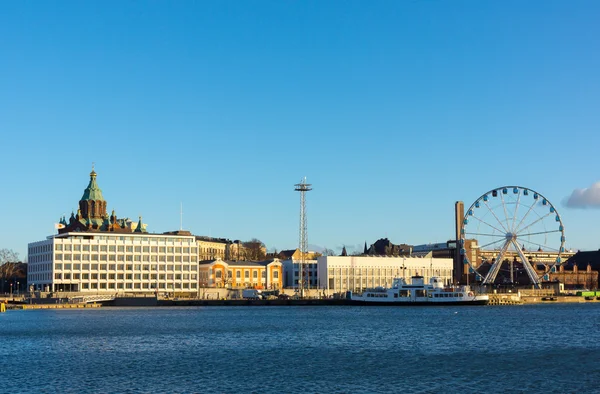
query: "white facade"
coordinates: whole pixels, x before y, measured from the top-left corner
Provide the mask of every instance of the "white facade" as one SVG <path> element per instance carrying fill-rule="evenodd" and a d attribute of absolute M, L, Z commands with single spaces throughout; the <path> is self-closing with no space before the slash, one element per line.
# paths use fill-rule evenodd
<path fill-rule="evenodd" d="M 301 260 L 288 259 L 282 261 L 283 267 L 284 282 L 283 286 L 287 288 L 298 288 L 299 272 Z M 308 274 L 308 288 L 316 288 L 319 286 L 318 277 L 317 260 L 305 260 L 306 267 L 306 271 Z"/>
<path fill-rule="evenodd" d="M 452 282 L 453 260 L 449 258 L 415 257 L 387 257 L 355 256 L 324 256 L 318 258 L 318 269 L 319 287 L 332 292 L 343 292 L 348 291 L 361 292 L 368 288 L 383 287 L 391 287 L 394 278 L 409 278 L 415 275 L 423 276 L 426 283 L 433 275 L 442 278 L 445 284 Z"/>
<path fill-rule="evenodd" d="M 198 288 L 198 249 L 194 236 L 172 235 L 139 233 L 73 232 L 48 237 L 45 241 L 30 243 L 28 253 L 28 286 L 32 286 L 37 290 L 47 291 L 100 292 L 136 292 L 143 293 L 158 292 L 196 293 Z"/>

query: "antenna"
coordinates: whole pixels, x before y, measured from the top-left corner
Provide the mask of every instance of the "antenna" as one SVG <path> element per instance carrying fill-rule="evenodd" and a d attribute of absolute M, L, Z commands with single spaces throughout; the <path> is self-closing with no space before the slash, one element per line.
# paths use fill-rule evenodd
<path fill-rule="evenodd" d="M 183 228 L 182 227 L 183 214 L 182 201 L 180 204 L 180 232 Z"/>
<path fill-rule="evenodd" d="M 300 221 L 299 242 L 301 257 L 299 272 L 299 279 L 298 283 L 300 291 L 300 297 L 304 297 L 304 289 L 308 287 L 308 268 L 306 264 L 306 255 L 308 251 L 307 226 L 305 198 L 306 192 L 311 191 L 312 189 L 311 184 L 306 184 L 306 177 L 304 177 L 301 183 L 295 185 L 295 191 L 300 191 Z"/>

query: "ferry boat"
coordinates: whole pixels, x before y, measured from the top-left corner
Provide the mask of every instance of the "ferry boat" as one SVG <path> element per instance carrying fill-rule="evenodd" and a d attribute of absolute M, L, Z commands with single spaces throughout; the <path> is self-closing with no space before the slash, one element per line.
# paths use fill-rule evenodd
<path fill-rule="evenodd" d="M 425 284 L 423 276 L 413 276 L 409 285 L 404 278 L 395 278 L 391 288 L 386 288 L 380 287 L 373 289 L 369 289 L 359 294 L 355 294 L 348 292 L 347 297 L 352 304 L 369 305 L 484 305 L 489 303 L 489 295 L 485 294 L 478 294 L 472 290 L 469 286 L 444 286 L 442 278 L 436 277 L 431 278 L 428 284 Z"/>

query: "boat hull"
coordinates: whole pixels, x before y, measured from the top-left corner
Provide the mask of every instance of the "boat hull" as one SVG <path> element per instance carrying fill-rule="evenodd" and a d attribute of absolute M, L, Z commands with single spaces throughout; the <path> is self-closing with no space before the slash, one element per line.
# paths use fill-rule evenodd
<path fill-rule="evenodd" d="M 376 302 L 361 300 L 349 300 L 348 305 L 373 306 L 456 306 L 479 305 L 486 305 L 489 303 L 489 299 L 484 300 L 470 300 L 450 302 L 421 301 L 404 301 L 400 302 L 396 301 L 387 301 Z"/>

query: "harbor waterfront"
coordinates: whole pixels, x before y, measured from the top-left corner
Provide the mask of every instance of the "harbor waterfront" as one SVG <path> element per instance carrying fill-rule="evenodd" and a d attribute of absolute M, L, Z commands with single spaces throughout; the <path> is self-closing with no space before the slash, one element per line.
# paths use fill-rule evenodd
<path fill-rule="evenodd" d="M 599 391 L 600 367 L 596 361 L 600 345 L 600 334 L 595 329 L 600 323 L 600 306 L 596 304 L 540 304 L 515 307 L 457 307 L 400 308 L 390 307 L 275 307 L 253 308 L 218 307 L 156 308 L 115 308 L 15 311 L 0 315 L 1 354 L 4 392 L 32 393 L 37 392 L 95 393 L 111 392 L 214 393 L 254 392 L 267 393 L 351 393 L 506 392 L 535 392 L 554 393 Z"/>

